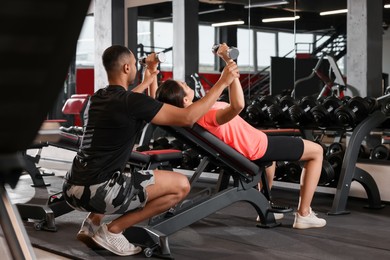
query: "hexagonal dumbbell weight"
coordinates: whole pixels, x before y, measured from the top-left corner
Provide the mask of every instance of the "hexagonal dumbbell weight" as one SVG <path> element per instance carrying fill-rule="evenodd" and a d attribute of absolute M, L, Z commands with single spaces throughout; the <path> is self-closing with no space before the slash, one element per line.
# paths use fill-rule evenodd
<path fill-rule="evenodd" d="M 351 128 L 355 126 L 359 123 L 378 107 L 376 99 L 372 98 L 364 98 L 357 96 L 352 98 L 348 101 L 346 105 L 341 106 L 335 110 L 335 114 L 338 124 L 345 128 Z"/>
<path fill-rule="evenodd" d="M 270 120 L 268 114 L 267 110 L 269 106 L 270 106 L 277 103 L 277 101 L 275 97 L 268 95 L 264 96 L 262 96 L 252 101 L 252 103 L 247 107 L 246 112 L 246 117 L 248 121 L 251 125 L 256 126 L 260 125 L 260 124 Z"/>
<path fill-rule="evenodd" d="M 289 109 L 289 113 L 291 121 L 297 125 L 302 126 L 307 125 L 313 122 L 313 118 L 311 113 L 310 112 L 311 109 L 319 104 L 318 100 L 314 97 L 310 96 L 305 96 L 300 100 L 299 104 L 292 105 Z"/>
<path fill-rule="evenodd" d="M 342 101 L 339 99 L 333 96 L 328 96 L 323 102 L 323 103 L 312 108 L 310 112 L 311 112 L 313 119 L 315 123 L 316 124 L 321 127 L 331 126 L 335 120 L 334 115 L 334 111 L 339 107 L 342 105 Z"/>
<path fill-rule="evenodd" d="M 268 111 L 269 117 L 272 121 L 278 124 L 283 123 L 290 120 L 290 117 L 288 111 L 290 107 L 296 104 L 296 103 L 295 99 L 288 95 L 284 95 L 286 96 L 281 97 L 279 101 L 279 103 L 271 105 L 267 110 Z"/>

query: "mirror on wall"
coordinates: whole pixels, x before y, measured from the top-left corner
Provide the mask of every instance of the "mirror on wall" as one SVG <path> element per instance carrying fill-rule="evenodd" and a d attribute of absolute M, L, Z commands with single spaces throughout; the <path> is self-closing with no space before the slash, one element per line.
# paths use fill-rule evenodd
<path fill-rule="evenodd" d="M 327 20 L 322 18 L 321 19 L 329 22 L 319 25 L 318 21 L 320 6 L 310 1 L 284 0 L 230 0 L 226 1 L 208 0 L 200 0 L 198 8 L 198 23 L 199 43 L 197 52 L 199 63 L 198 74 L 206 75 L 202 82 L 208 87 L 216 82 L 216 77 L 223 65 L 211 52 L 212 44 L 224 41 L 238 48 L 240 53 L 237 62 L 243 75 L 242 82 L 246 95 L 250 97 L 261 93 L 277 95 L 294 88 L 297 81 L 310 75 L 317 62 L 316 57 L 321 57 L 320 53 L 313 55 L 317 48 L 327 42 L 333 31 L 337 29 L 332 24 L 332 20 L 340 24 L 339 17 L 332 17 Z M 161 71 L 172 72 L 174 66 L 173 61 L 173 38 L 175 34 L 172 23 L 172 6 L 175 1 L 163 1 L 154 4 L 139 6 L 137 11 L 138 18 L 137 33 L 139 52 L 162 51 L 166 52 L 166 62 L 161 65 Z M 321 84 L 317 82 L 304 81 L 300 80 L 295 93 L 300 96 L 320 91 Z M 216 26 L 212 24 L 227 21 L 239 21 L 243 24 Z M 337 57 L 336 61 L 343 73 L 342 59 Z"/>

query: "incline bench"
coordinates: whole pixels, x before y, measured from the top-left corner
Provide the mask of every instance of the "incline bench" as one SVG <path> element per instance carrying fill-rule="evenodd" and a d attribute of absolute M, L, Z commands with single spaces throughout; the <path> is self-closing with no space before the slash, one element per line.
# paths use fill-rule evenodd
<path fill-rule="evenodd" d="M 66 122 L 75 126 L 67 127 L 60 126 L 59 131 L 60 139 L 55 141 L 36 142 L 26 150 L 37 149 L 37 153 L 33 155 L 28 154 L 27 151 L 23 152 L 23 156 L 25 161 L 25 166 L 24 170 L 30 175 L 33 183 L 31 186 L 36 187 L 45 187 L 51 185 L 44 182 L 43 176 L 53 176 L 55 173 L 42 173 L 42 172 L 37 165 L 40 161 L 42 149 L 50 145 L 53 146 L 70 150 L 77 151 L 80 143 L 80 139 L 79 136 L 82 135 L 82 118 L 90 96 L 87 94 L 74 94 L 66 101 L 62 109 L 63 114 L 66 116 L 72 116 L 71 123 L 63 119 L 53 120 L 45 120 L 44 123 L 50 124 L 58 123 L 58 125 Z"/>
<path fill-rule="evenodd" d="M 245 201 L 252 205 L 260 217 L 262 223 L 257 226 L 266 227 L 274 227 L 280 224 L 275 222 L 274 215 L 268 213 L 275 212 L 290 212 L 292 209 L 280 210 L 275 210 L 271 207 L 268 187 L 265 193 L 260 192 L 255 188 L 261 179 L 267 188 L 264 171 L 265 167 L 270 164 L 258 165 L 251 161 L 200 126 L 196 124 L 192 128 L 171 127 L 163 126 L 162 128 L 175 137 L 190 146 L 204 157 L 190 180 L 192 187 L 209 162 L 219 166 L 222 170 L 219 176 L 215 193 L 209 194 L 201 200 L 192 201 L 185 200 L 167 213 L 162 214 L 151 219 L 146 227 L 135 226 L 126 230 L 124 234 L 130 242 L 147 246 L 144 252 L 146 256 L 150 257 L 153 253 L 160 254 L 164 256 L 170 255 L 170 251 L 167 236 L 232 204 L 239 201 Z M 233 185 L 228 184 L 231 177 L 233 180 Z"/>

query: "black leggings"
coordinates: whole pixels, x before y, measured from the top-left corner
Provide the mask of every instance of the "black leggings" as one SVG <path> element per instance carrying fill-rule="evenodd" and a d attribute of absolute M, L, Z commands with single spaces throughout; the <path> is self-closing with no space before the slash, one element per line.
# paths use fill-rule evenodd
<path fill-rule="evenodd" d="M 258 162 L 277 161 L 298 161 L 302 156 L 304 148 L 303 140 L 299 137 L 285 136 L 268 136 L 268 144 L 267 149 L 263 157 L 254 161 Z"/>

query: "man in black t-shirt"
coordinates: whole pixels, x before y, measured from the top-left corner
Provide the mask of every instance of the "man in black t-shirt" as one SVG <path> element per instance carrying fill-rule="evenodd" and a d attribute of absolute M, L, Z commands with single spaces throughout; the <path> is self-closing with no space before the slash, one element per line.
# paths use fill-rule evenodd
<path fill-rule="evenodd" d="M 181 201 L 188 194 L 190 187 L 187 177 L 176 172 L 162 170 L 130 172 L 125 167 L 135 142 L 136 137 L 145 122 L 161 125 L 190 126 L 209 110 L 223 91 L 234 79 L 240 76 L 235 62 L 225 67 L 219 80 L 203 99 L 186 108 L 180 108 L 162 103 L 142 93 L 148 88 L 157 88 L 157 63 L 153 54 L 149 55 L 146 60 L 147 67 L 143 82 L 132 90 L 128 92 L 128 86 L 134 82 L 136 71 L 136 58 L 126 47 L 115 45 L 105 49 L 102 57 L 104 66 L 107 73 L 109 85 L 97 91 L 91 98 L 87 108 L 83 138 L 79 151 L 73 161 L 72 167 L 65 177 L 63 188 L 65 198 L 69 205 L 76 209 L 90 212 L 78 233 L 77 238 L 90 246 L 100 246 L 118 255 L 125 256 L 135 254 L 141 251 L 140 247 L 132 245 L 122 234 L 123 230 L 140 222 L 165 211 Z M 102 223 L 103 216 L 108 214 L 119 214 L 122 215 L 108 223 Z"/>

